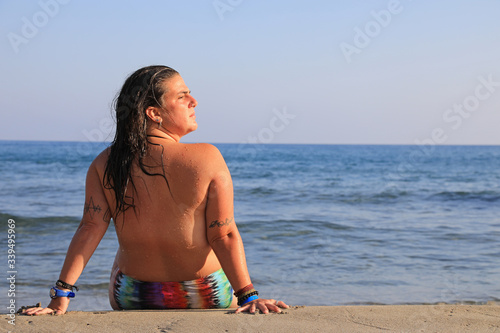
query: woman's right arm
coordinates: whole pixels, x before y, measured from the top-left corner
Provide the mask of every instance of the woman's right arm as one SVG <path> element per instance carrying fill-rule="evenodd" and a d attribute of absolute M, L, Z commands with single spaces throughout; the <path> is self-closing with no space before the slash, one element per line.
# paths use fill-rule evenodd
<path fill-rule="evenodd" d="M 97 170 L 96 161 L 94 161 L 88 171 L 86 180 L 85 201 L 83 216 L 81 222 L 72 239 L 67 252 L 65 261 L 60 274 L 59 279 L 71 285 L 75 285 L 82 272 L 104 235 L 108 227 L 110 220 L 110 210 L 102 186 L 101 178 Z M 59 297 L 52 299 L 47 308 L 30 308 L 24 313 L 28 315 L 59 314 L 64 314 L 68 307 L 70 298 L 66 297 Z M 66 289 L 58 287 L 58 289 L 65 290 L 70 290 Z"/>

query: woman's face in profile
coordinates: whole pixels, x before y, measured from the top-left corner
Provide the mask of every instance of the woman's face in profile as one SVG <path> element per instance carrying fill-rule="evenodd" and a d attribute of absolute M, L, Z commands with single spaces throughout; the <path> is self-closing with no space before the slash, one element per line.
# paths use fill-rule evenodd
<path fill-rule="evenodd" d="M 162 95 L 161 100 L 163 107 L 161 111 L 163 120 L 162 126 L 173 134 L 177 134 L 181 137 L 197 129 L 198 125 L 196 121 L 195 108 L 198 105 L 196 99 L 192 96 L 189 89 L 180 75 L 175 75 L 175 76 L 167 80 L 163 83 L 165 93 Z"/>

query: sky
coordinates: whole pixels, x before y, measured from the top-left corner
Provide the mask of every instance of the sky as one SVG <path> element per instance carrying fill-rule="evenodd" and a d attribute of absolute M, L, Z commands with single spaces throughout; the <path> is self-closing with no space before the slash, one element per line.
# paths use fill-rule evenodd
<path fill-rule="evenodd" d="M 1 0 L 0 5 L 0 92 L 0 140 L 112 141 L 114 130 L 112 102 L 127 76 L 141 67 L 156 64 L 168 65 L 179 71 L 198 102 L 197 112 L 198 130 L 182 138 L 184 142 L 238 143 L 369 144 L 433 144 L 500 145 L 500 0 L 475 0 L 297 1 L 219 0 L 155 1 Z"/>

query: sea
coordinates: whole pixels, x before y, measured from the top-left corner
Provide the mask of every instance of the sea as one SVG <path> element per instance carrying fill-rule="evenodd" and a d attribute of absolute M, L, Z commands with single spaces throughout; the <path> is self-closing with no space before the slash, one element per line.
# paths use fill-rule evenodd
<path fill-rule="evenodd" d="M 233 177 L 235 196 L 235 218 L 244 242 L 248 266 L 252 280 L 261 297 L 280 299 L 291 305 L 338 305 L 458 303 L 477 304 L 500 301 L 500 146 L 365 145 L 215 144 L 223 154 Z M 57 279 L 69 244 L 82 216 L 86 172 L 91 162 L 110 143 L 0 141 L 0 305 L 2 309 L 14 302 L 17 308 L 39 302 L 46 306 L 49 301 L 49 289 Z M 108 230 L 77 283 L 80 289 L 68 310 L 110 310 L 107 292 L 110 270 L 118 245 L 112 222 Z"/>

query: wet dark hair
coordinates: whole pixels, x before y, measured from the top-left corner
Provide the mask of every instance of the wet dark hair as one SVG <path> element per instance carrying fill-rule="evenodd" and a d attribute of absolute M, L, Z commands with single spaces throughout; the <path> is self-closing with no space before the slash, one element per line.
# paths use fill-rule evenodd
<path fill-rule="evenodd" d="M 148 175 L 154 175 L 147 171 L 143 161 L 148 149 L 149 142 L 147 137 L 148 119 L 145 112 L 148 107 L 161 107 L 159 101 L 165 92 L 162 86 L 162 82 L 180 74 L 168 66 L 149 66 L 137 70 L 127 78 L 120 92 L 113 103 L 116 114 L 116 131 L 114 139 L 110 147 L 110 151 L 103 178 L 104 188 L 114 190 L 116 202 L 114 218 L 131 207 L 135 208 L 132 197 L 126 195 L 126 190 L 130 184 L 135 191 L 135 186 L 131 177 L 131 169 L 135 160 L 143 172 Z M 164 174 L 156 174 L 162 176 L 168 182 Z"/>

